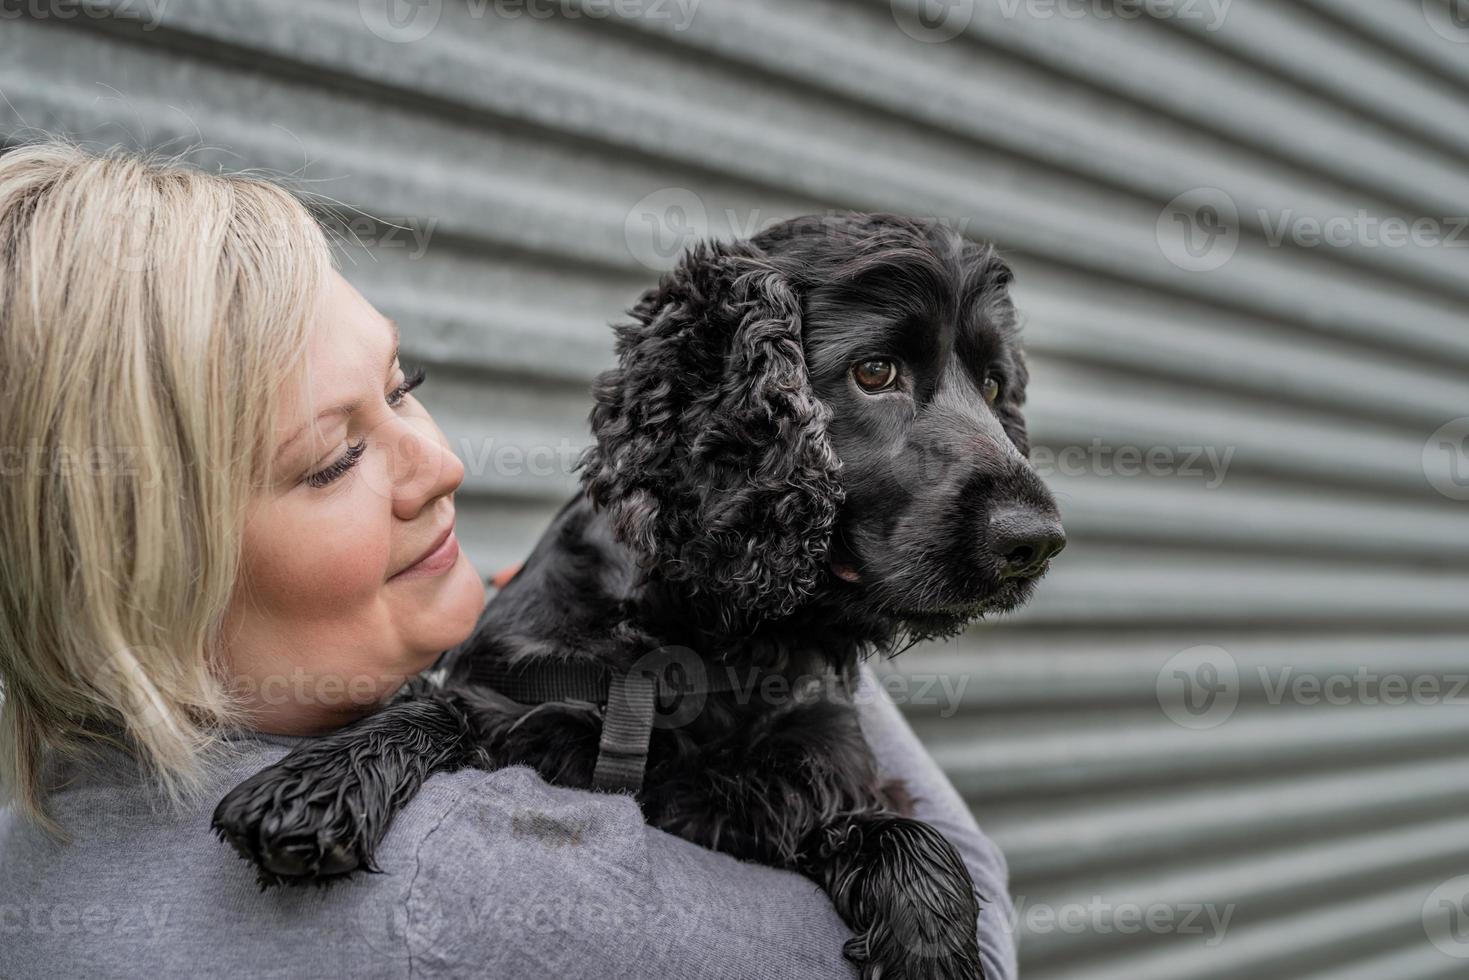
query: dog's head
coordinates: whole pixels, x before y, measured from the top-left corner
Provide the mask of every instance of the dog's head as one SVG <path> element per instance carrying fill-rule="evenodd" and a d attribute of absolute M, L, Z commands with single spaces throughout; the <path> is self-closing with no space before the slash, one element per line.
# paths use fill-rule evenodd
<path fill-rule="evenodd" d="M 743 243 L 697 245 L 632 309 L 633 322 L 616 328 L 619 366 L 597 378 L 591 422 L 596 442 L 584 459 L 584 484 L 592 500 L 607 512 L 614 531 L 659 576 L 714 606 L 727 629 L 787 616 L 817 596 L 897 621 L 923 636 L 950 633 L 987 611 L 1006 611 L 1022 604 L 1065 541 L 1054 501 L 1030 465 L 1023 411 L 1027 375 L 1007 286 L 1012 275 L 990 246 L 969 242 L 946 228 L 890 215 L 849 214 L 794 219 Z"/>

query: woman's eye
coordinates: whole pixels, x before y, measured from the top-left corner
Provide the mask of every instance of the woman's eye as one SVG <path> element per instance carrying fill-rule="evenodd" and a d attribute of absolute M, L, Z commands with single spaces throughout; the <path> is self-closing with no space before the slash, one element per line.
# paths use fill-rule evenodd
<path fill-rule="evenodd" d="M 400 406 L 407 395 L 426 380 L 426 371 L 420 367 L 411 374 L 387 396 L 387 402 L 390 407 L 396 408 Z"/>
<path fill-rule="evenodd" d="M 985 400 L 988 404 L 993 405 L 998 399 L 1001 389 L 1001 382 L 995 377 L 992 375 L 985 377 L 982 389 L 982 393 Z"/>
<path fill-rule="evenodd" d="M 324 487 L 342 476 L 354 466 L 362 457 L 365 452 L 367 439 L 363 438 L 356 443 L 350 444 L 342 456 L 334 462 L 323 469 L 308 475 L 303 482 L 314 488 Z"/>
<path fill-rule="evenodd" d="M 875 359 L 856 363 L 852 370 L 853 378 L 864 391 L 874 393 L 890 389 L 895 385 L 898 377 L 898 371 L 895 363 L 888 360 Z"/>

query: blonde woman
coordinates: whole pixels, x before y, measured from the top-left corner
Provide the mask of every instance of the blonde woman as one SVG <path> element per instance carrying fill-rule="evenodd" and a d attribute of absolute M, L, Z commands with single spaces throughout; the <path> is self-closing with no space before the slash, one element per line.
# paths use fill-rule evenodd
<path fill-rule="evenodd" d="M 413 391 L 424 378 L 399 364 L 398 331 L 335 271 L 322 230 L 292 195 L 260 178 L 216 175 L 119 151 L 100 155 L 48 140 L 0 154 L 0 793 L 0 978 L 266 976 L 289 977 L 853 977 L 841 947 L 851 935 L 816 886 L 795 874 L 740 862 L 646 827 L 633 798 L 549 787 L 528 767 L 435 776 L 396 821 L 377 855 L 383 872 L 325 890 L 257 890 L 251 870 L 207 831 L 217 794 L 306 740 L 359 718 L 474 629 L 485 588 L 452 534 L 463 467 Z M 863 726 L 885 771 L 903 777 L 920 802 L 919 814 L 960 846 L 983 893 L 1004 899 L 1005 866 L 884 693 L 865 699 Z M 1014 976 L 1014 948 L 1004 901 L 990 903 L 980 928 L 990 980 Z"/>

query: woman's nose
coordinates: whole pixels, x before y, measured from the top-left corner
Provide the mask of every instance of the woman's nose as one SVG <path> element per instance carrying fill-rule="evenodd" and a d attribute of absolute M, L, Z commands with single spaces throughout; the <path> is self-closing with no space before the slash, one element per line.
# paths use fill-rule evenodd
<path fill-rule="evenodd" d="M 401 418 L 389 423 L 394 428 L 386 442 L 388 454 L 387 491 L 403 519 L 410 519 L 427 503 L 439 497 L 452 493 L 462 484 L 465 474 L 464 464 L 451 449 L 447 439 L 433 422 L 426 418 Z"/>

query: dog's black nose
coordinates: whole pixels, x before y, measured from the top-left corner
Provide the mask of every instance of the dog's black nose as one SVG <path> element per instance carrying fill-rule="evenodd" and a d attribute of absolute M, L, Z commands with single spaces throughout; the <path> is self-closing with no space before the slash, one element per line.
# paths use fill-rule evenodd
<path fill-rule="evenodd" d="M 1066 536 L 1060 521 L 1051 513 L 1026 509 L 1010 509 L 996 513 L 991 519 L 989 529 L 989 548 L 1000 564 L 1002 576 L 1007 578 L 1032 576 L 1041 571 L 1048 560 L 1060 552 L 1066 546 Z"/>

